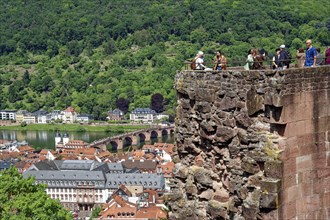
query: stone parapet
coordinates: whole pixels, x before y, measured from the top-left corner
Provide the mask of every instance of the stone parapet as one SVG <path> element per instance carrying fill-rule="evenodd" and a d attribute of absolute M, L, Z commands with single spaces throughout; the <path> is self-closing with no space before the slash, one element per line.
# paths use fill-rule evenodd
<path fill-rule="evenodd" d="M 176 137 L 177 155 L 173 158 L 176 162 L 175 177 L 172 183 L 174 194 L 165 196 L 171 210 L 169 215 L 170 219 L 290 219 L 329 219 L 330 198 L 329 181 L 330 150 L 328 138 L 330 111 L 329 107 L 330 91 L 330 65 L 312 68 L 291 69 L 280 71 L 265 70 L 261 71 L 241 71 L 237 70 L 220 72 L 188 71 L 179 72 L 176 76 L 175 85 L 177 92 L 178 104 L 176 118 Z"/>

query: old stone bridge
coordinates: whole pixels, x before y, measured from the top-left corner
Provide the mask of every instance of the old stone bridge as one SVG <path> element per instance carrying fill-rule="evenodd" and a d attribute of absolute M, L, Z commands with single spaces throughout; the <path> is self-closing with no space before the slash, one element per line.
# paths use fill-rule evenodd
<path fill-rule="evenodd" d="M 94 147 L 102 149 L 106 149 L 107 146 L 110 145 L 112 146 L 112 150 L 123 149 L 124 145 L 137 145 L 139 141 L 140 142 L 149 141 L 153 138 L 159 138 L 164 136 L 169 135 L 174 133 L 174 126 L 167 126 L 165 127 L 159 126 L 149 128 L 132 132 L 119 135 L 105 138 L 98 140 L 95 141 L 89 144 L 88 147 Z"/>

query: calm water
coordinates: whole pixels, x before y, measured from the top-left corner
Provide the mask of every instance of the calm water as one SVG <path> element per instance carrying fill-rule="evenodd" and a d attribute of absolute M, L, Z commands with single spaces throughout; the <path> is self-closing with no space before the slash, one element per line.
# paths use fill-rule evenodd
<path fill-rule="evenodd" d="M 27 141 L 32 147 L 37 148 L 55 149 L 55 132 L 51 131 L 14 131 L 0 130 L 0 139 L 8 140 Z M 107 132 L 67 132 L 69 136 L 69 140 L 82 140 L 88 143 L 92 142 L 95 140 L 101 139 L 103 138 L 117 135 L 117 133 Z M 152 139 L 151 144 L 158 142 L 169 143 L 173 143 L 173 136 L 164 136 L 164 137 Z M 144 143 L 139 143 L 138 146 L 143 146 Z"/>

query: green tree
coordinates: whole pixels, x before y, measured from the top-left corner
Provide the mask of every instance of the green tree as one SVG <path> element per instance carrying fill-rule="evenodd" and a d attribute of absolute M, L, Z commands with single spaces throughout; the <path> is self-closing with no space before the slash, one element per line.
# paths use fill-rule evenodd
<path fill-rule="evenodd" d="M 7 220 L 17 220 L 21 219 L 28 220 L 37 219 L 44 220 L 59 219 L 64 220 L 69 219 L 73 219 L 72 215 L 60 205 L 59 201 L 51 199 L 45 192 L 45 185 L 35 184 L 35 180 L 31 177 L 25 178 L 13 167 L 12 167 L 7 170 L 2 171 L 0 178 L 0 219 Z"/>
<path fill-rule="evenodd" d="M 102 209 L 101 207 L 97 207 L 93 209 L 90 219 L 97 218 Z"/>
<path fill-rule="evenodd" d="M 26 70 L 24 73 L 23 78 L 23 82 L 25 86 L 29 84 L 30 80 L 30 76 L 28 71 Z"/>

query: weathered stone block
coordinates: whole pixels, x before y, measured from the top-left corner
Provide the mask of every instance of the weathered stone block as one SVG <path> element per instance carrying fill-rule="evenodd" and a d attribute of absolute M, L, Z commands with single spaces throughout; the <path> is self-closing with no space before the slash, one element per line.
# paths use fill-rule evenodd
<path fill-rule="evenodd" d="M 247 93 L 247 99 L 246 106 L 247 104 L 248 115 L 250 115 L 250 116 L 259 111 L 264 109 L 264 100 L 263 96 L 260 95 L 256 93 L 256 90 L 252 89 Z"/>
<path fill-rule="evenodd" d="M 276 160 L 270 159 L 265 162 L 264 168 L 265 174 L 267 177 L 278 178 L 278 179 L 282 178 L 283 174 L 283 164 L 280 160 Z"/>
<path fill-rule="evenodd" d="M 202 129 L 206 130 L 207 132 L 211 132 L 215 131 L 216 125 L 215 123 L 211 121 L 207 122 L 208 121 L 203 120 L 200 125 Z"/>
<path fill-rule="evenodd" d="M 187 182 L 185 186 L 185 190 L 188 195 L 197 195 L 198 189 L 197 191 L 197 186 L 192 183 L 193 182 Z"/>
<path fill-rule="evenodd" d="M 221 142 L 225 142 L 233 138 L 237 133 L 237 131 L 229 127 L 223 126 L 218 126 L 217 128 L 215 140 Z"/>
<path fill-rule="evenodd" d="M 205 191 L 204 191 L 199 195 L 198 196 L 199 198 L 207 200 L 211 200 L 212 199 L 214 194 L 213 190 L 209 189 Z"/>
<path fill-rule="evenodd" d="M 210 200 L 208 203 L 207 210 L 209 214 L 210 214 L 212 219 L 228 219 L 227 209 L 228 205 L 228 203 L 222 203 L 214 200 Z"/>
<path fill-rule="evenodd" d="M 274 105 L 276 107 L 282 107 L 283 105 L 282 97 L 278 94 L 273 94 L 271 98 L 272 98 L 272 105 Z"/>
<path fill-rule="evenodd" d="M 249 173 L 254 174 L 260 171 L 260 168 L 257 162 L 253 159 L 249 157 L 244 157 L 242 160 L 242 168 L 245 172 Z"/>
<path fill-rule="evenodd" d="M 196 102 L 195 105 L 195 110 L 199 112 L 208 113 L 211 111 L 211 106 L 209 102 Z"/>
<path fill-rule="evenodd" d="M 280 191 L 281 185 L 281 180 L 279 179 L 267 178 L 265 178 L 261 180 L 261 189 L 263 192 L 274 193 L 278 193 Z"/>
<path fill-rule="evenodd" d="M 217 106 L 220 110 L 227 110 L 227 111 L 235 108 L 236 106 L 236 100 L 227 96 L 225 96 L 220 102 L 216 102 L 214 103 L 216 107 Z"/>
<path fill-rule="evenodd" d="M 261 194 L 260 203 L 260 208 L 275 209 L 279 208 L 278 207 L 278 194 L 276 193 L 263 193 Z"/>
<path fill-rule="evenodd" d="M 228 202 L 229 200 L 229 192 L 225 191 L 227 190 L 221 189 L 220 191 L 216 191 L 214 194 L 214 195 L 213 199 L 220 202 Z"/>
<path fill-rule="evenodd" d="M 244 203 L 243 206 L 243 217 L 246 219 L 253 220 L 257 220 L 257 218 L 259 211 L 259 207 L 255 204 L 250 204 Z"/>
<path fill-rule="evenodd" d="M 177 163 L 176 165 L 175 163 L 175 168 L 174 175 L 179 178 L 184 179 L 186 179 L 188 175 L 189 172 L 186 166 L 182 165 L 181 163 Z"/>
<path fill-rule="evenodd" d="M 194 166 L 192 166 L 191 169 L 192 172 L 195 180 L 196 182 L 206 186 L 208 186 L 212 187 L 213 181 L 211 177 L 211 172 L 208 170 L 200 167 Z"/>
<path fill-rule="evenodd" d="M 235 117 L 237 123 L 245 128 L 249 127 L 252 123 L 252 121 L 250 117 L 248 116 L 246 112 L 242 112 L 238 114 Z"/>

